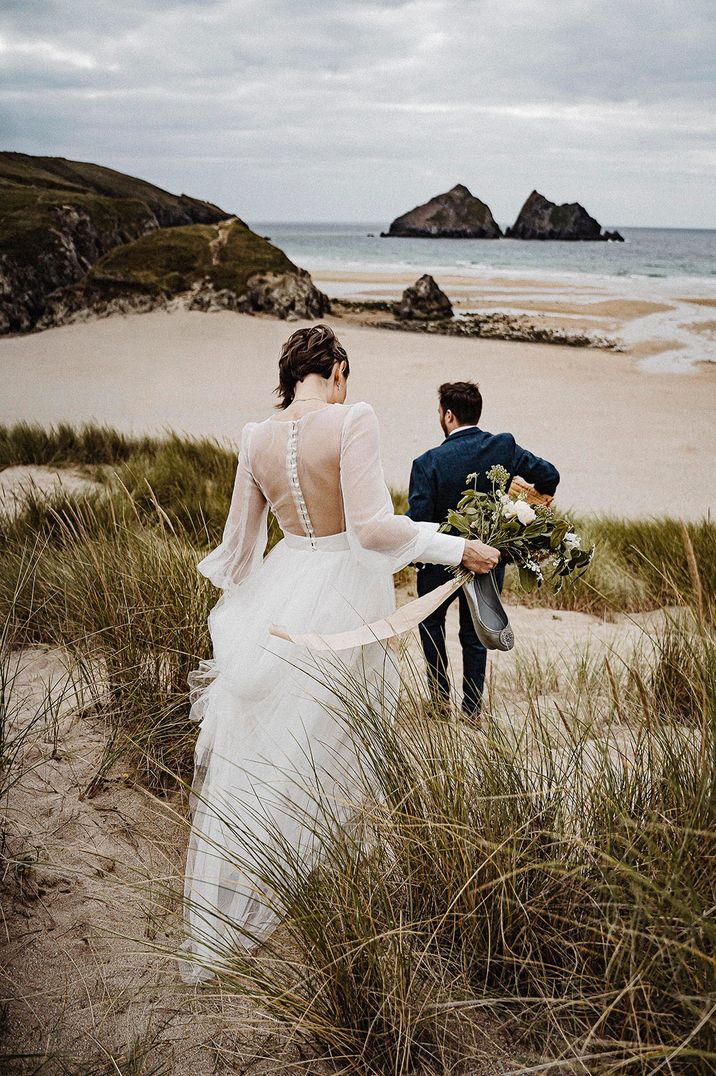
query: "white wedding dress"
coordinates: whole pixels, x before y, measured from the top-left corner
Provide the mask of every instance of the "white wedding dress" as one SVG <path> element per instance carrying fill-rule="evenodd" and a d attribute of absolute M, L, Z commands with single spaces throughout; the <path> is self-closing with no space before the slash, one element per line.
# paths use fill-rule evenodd
<path fill-rule="evenodd" d="M 182 973 L 187 982 L 210 978 L 225 956 L 238 947 L 249 948 L 269 935 L 281 918 L 275 900 L 244 867 L 248 853 L 278 835 L 310 866 L 312 793 L 318 780 L 345 797 L 353 744 L 345 724 L 336 719 L 336 697 L 330 690 L 328 666 L 313 653 L 269 633 L 274 622 L 294 631 L 336 632 L 352 629 L 390 614 L 396 608 L 392 574 L 414 560 L 456 565 L 462 560 L 463 539 L 437 532 L 437 525 L 394 515 L 381 464 L 377 418 L 369 404 L 303 404 L 300 418 L 279 414 L 244 428 L 231 503 L 221 543 L 199 563 L 198 570 L 224 591 L 208 617 L 214 655 L 192 675 L 192 719 L 200 722 L 192 787 L 192 825 L 186 864 L 184 909 L 187 935 Z M 396 700 L 400 673 L 391 647 L 377 642 L 340 654 L 341 671 L 380 691 L 389 706 Z M 264 559 L 268 509 L 272 509 L 285 535 Z"/>

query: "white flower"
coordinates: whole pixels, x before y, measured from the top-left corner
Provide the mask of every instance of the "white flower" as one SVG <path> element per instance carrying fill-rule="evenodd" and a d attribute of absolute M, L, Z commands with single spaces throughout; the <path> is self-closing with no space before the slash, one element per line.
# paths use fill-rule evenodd
<path fill-rule="evenodd" d="M 569 550 L 580 549 L 581 545 L 579 536 L 574 532 L 569 532 L 565 535 L 564 542 Z"/>
<path fill-rule="evenodd" d="M 516 503 L 507 496 L 503 496 L 502 502 L 503 506 L 502 512 L 505 519 L 513 519 L 517 514 Z"/>
<path fill-rule="evenodd" d="M 541 566 L 531 558 L 528 558 L 525 563 L 525 567 L 534 574 L 540 583 L 544 581 L 544 575 Z"/>
<path fill-rule="evenodd" d="M 515 514 L 522 525 L 526 525 L 532 522 L 536 519 L 536 512 L 525 500 L 518 500 L 515 504 Z"/>

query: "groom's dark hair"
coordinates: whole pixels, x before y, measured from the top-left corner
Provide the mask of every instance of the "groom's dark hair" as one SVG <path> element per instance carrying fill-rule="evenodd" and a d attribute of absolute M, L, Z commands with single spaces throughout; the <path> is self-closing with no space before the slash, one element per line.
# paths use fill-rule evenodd
<path fill-rule="evenodd" d="M 294 398 L 296 384 L 310 373 L 318 373 L 326 379 L 330 377 L 335 363 L 345 362 L 344 376 L 348 377 L 350 371 L 347 353 L 338 340 L 333 330 L 328 325 L 321 324 L 296 330 L 283 345 L 279 360 L 279 384 L 275 391 L 281 398 L 278 408 L 287 408 Z"/>
<path fill-rule="evenodd" d="M 461 423 L 468 424 L 477 423 L 481 416 L 483 401 L 478 385 L 468 381 L 445 383 L 438 388 L 439 399 L 443 412 L 450 410 Z"/>

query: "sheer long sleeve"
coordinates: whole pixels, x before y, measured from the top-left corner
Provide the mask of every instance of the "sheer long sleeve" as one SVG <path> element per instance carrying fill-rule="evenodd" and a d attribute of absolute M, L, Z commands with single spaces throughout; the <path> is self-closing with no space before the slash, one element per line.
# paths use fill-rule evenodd
<path fill-rule="evenodd" d="M 268 504 L 261 490 L 256 483 L 250 469 L 248 445 L 250 431 L 254 424 L 250 423 L 244 427 L 232 495 L 221 543 L 197 564 L 198 571 L 205 576 L 217 587 L 225 590 L 237 585 L 250 574 L 261 562 L 266 545 Z"/>
<path fill-rule="evenodd" d="M 451 535 L 438 533 L 438 523 L 418 522 L 394 513 L 391 497 L 385 482 L 380 453 L 380 439 L 377 418 L 371 406 L 364 402 L 352 405 L 344 423 L 341 447 L 341 484 L 347 535 L 354 554 L 377 569 L 394 573 L 414 560 L 451 565 L 460 564 L 464 549 L 464 539 Z"/>

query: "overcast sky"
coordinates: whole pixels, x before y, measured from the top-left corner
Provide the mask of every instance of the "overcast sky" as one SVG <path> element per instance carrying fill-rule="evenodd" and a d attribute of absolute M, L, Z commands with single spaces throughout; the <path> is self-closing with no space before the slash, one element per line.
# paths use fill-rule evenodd
<path fill-rule="evenodd" d="M 0 124 L 3 148 L 95 161 L 215 202 L 250 222 L 277 220 L 385 221 L 461 181 L 485 200 L 501 224 L 511 223 L 533 186 L 555 201 L 580 201 L 605 225 L 715 226 L 714 0 L 209 0 L 0 0 Z"/>

